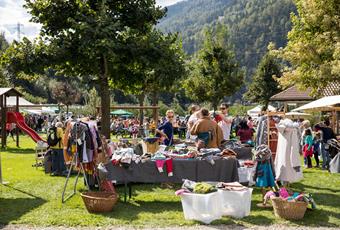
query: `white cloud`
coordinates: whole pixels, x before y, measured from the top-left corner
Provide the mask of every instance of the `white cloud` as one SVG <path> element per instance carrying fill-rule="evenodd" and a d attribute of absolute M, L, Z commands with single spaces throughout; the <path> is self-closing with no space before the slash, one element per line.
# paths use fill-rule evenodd
<path fill-rule="evenodd" d="M 25 0 L 0 0 L 0 32 L 4 32 L 7 40 L 12 42 L 14 39 L 18 39 L 17 25 L 18 23 L 22 24 L 21 29 L 21 37 L 25 36 L 30 39 L 34 39 L 38 34 L 40 30 L 41 26 L 38 24 L 30 22 L 29 21 L 31 17 L 23 6 Z M 156 0 L 157 4 L 163 6 L 168 6 L 176 3 L 183 0 Z"/>
<path fill-rule="evenodd" d="M 23 0 L 0 0 L 0 31 L 4 32 L 7 40 L 11 41 L 18 38 L 17 26 L 19 22 L 21 25 L 21 37 L 25 36 L 32 39 L 39 33 L 40 29 L 40 25 L 35 23 L 29 22 L 31 17 L 26 11 L 23 6 L 24 2 Z"/>
<path fill-rule="evenodd" d="M 156 0 L 157 4 L 158 4 L 162 6 L 167 6 L 172 5 L 180 1 L 183 1 L 181 0 Z"/>

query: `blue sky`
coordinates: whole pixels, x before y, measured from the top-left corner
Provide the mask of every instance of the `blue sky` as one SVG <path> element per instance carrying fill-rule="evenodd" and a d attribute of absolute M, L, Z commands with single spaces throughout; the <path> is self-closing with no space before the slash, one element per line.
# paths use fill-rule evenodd
<path fill-rule="evenodd" d="M 13 39 L 17 39 L 18 35 L 17 30 L 17 26 L 18 22 L 20 22 L 23 34 L 20 36 L 25 36 L 32 39 L 38 34 L 40 29 L 40 25 L 33 23 L 29 22 L 30 16 L 25 10 L 22 6 L 25 0 L 0 0 L 0 32 L 4 32 L 7 40 L 12 41 Z M 166 6 L 174 4 L 183 0 L 156 0 L 157 4 L 162 6 Z"/>

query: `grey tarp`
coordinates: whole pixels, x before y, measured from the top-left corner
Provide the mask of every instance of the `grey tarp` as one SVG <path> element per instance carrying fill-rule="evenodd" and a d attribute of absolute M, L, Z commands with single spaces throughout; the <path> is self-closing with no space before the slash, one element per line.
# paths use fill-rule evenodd
<path fill-rule="evenodd" d="M 329 165 L 331 166 L 329 166 L 330 168 L 330 172 L 333 173 L 340 173 L 340 151 L 332 160 Z"/>
<path fill-rule="evenodd" d="M 214 159 L 215 164 L 210 164 L 207 160 L 190 159 L 186 160 L 182 159 L 173 159 L 173 177 L 167 177 L 166 168 L 165 164 L 163 173 L 158 172 L 157 168 L 154 161 L 148 161 L 144 163 L 135 164 L 134 161 L 127 169 L 119 166 L 114 166 L 111 164 L 107 164 L 106 167 L 109 173 L 107 178 L 110 180 L 115 180 L 118 182 L 122 182 L 159 183 L 167 182 L 176 183 L 182 183 L 182 179 L 187 179 L 195 181 L 210 181 L 231 182 L 238 181 L 238 162 L 236 158 L 220 159 Z"/>

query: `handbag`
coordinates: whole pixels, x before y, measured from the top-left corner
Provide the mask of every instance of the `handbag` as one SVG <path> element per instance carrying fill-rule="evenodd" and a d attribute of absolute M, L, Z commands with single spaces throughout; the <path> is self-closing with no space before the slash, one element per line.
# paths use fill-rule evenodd
<path fill-rule="evenodd" d="M 210 131 L 206 132 L 204 132 L 198 133 L 197 137 L 197 141 L 200 140 L 204 142 L 206 148 L 207 145 L 208 146 L 209 141 L 211 140 L 211 136 L 212 136 Z"/>
<path fill-rule="evenodd" d="M 303 148 L 303 153 L 305 158 L 306 157 L 311 156 L 309 157 L 313 156 L 314 149 L 313 146 L 308 150 L 308 146 L 310 145 L 306 144 L 305 144 Z"/>

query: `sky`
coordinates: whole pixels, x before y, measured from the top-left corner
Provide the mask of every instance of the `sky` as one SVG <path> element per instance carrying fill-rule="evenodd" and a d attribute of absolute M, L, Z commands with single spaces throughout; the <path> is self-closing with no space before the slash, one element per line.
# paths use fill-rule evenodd
<path fill-rule="evenodd" d="M 24 0 L 0 0 L 0 32 L 4 32 L 5 36 L 8 41 L 12 41 L 14 39 L 18 40 L 18 35 L 17 28 L 20 21 L 21 37 L 25 36 L 32 39 L 38 34 L 40 29 L 40 25 L 33 23 L 29 22 L 30 16 L 23 7 Z M 157 4 L 164 6 L 168 6 L 176 3 L 183 0 L 156 0 Z"/>

